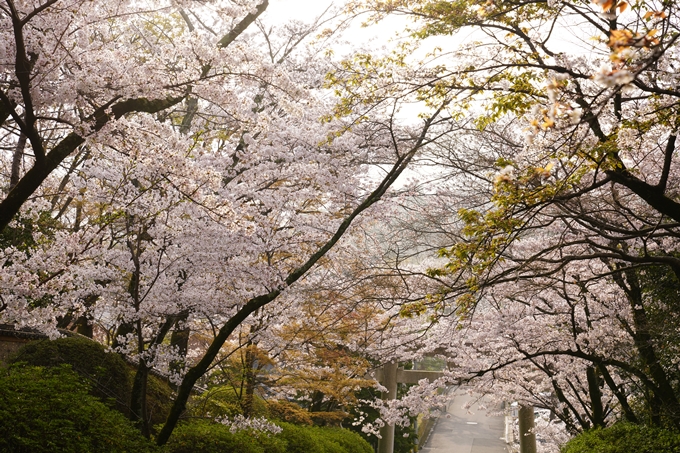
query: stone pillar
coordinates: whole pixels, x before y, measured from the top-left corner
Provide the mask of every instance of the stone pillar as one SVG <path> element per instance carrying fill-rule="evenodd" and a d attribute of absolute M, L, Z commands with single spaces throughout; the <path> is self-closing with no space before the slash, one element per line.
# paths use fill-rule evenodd
<path fill-rule="evenodd" d="M 383 399 L 388 400 L 395 400 L 397 395 L 397 371 L 398 365 L 395 361 L 390 363 L 385 364 L 383 368 L 383 386 L 387 388 L 387 392 L 383 393 Z M 382 427 L 380 432 L 381 438 L 378 443 L 378 453 L 393 453 L 394 449 L 394 440 L 395 428 L 394 424 L 387 425 Z"/>
<path fill-rule="evenodd" d="M 535 423 L 534 416 L 534 408 L 531 406 L 521 406 L 518 413 L 519 433 L 520 453 L 537 453 L 536 442 L 536 438 L 534 432 Z"/>

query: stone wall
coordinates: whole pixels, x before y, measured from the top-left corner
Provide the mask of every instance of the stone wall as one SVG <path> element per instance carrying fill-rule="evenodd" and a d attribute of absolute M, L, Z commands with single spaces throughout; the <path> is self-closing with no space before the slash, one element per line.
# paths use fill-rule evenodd
<path fill-rule="evenodd" d="M 31 341 L 48 338 L 47 336 L 35 330 L 31 329 L 16 330 L 13 326 L 7 325 L 0 325 L 0 365 L 6 364 L 9 357 L 19 350 L 22 346 Z"/>

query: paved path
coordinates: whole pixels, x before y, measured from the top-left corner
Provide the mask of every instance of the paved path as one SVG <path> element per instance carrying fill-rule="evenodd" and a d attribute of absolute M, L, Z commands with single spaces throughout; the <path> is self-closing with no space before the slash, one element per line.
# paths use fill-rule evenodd
<path fill-rule="evenodd" d="M 472 398 L 460 390 L 456 390 L 454 399 L 448 405 L 446 414 L 442 414 L 425 445 L 419 450 L 424 453 L 507 453 L 506 444 L 501 438 L 504 434 L 504 416 L 488 417 L 485 409 L 479 410 L 477 402 L 467 410 L 461 407 Z"/>

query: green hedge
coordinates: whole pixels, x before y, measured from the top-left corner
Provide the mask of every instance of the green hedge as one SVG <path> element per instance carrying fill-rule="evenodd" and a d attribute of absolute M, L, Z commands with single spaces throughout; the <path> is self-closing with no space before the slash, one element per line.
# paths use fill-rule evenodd
<path fill-rule="evenodd" d="M 325 449 L 313 434 L 312 427 L 295 425 L 286 423 L 276 423 L 284 429 L 278 436 L 282 438 L 286 443 L 286 453 L 325 453 Z"/>
<path fill-rule="evenodd" d="M 13 357 L 11 362 L 15 363 L 22 362 L 33 366 L 52 367 L 67 363 L 80 375 L 89 381 L 92 394 L 104 401 L 115 401 L 117 410 L 126 413 L 130 397 L 130 391 L 132 383 L 130 376 L 130 367 L 119 355 L 107 352 L 104 346 L 88 338 L 76 336 L 63 338 L 55 340 L 42 340 L 29 343 L 20 349 Z"/>
<path fill-rule="evenodd" d="M 331 440 L 341 446 L 346 453 L 373 453 L 373 449 L 369 443 L 358 434 L 350 430 L 339 428 L 314 428 L 320 432 L 320 435 Z"/>
<path fill-rule="evenodd" d="M 151 452 L 157 450 L 132 425 L 122 414 L 109 408 L 89 393 L 88 385 L 67 365 L 50 368 L 25 366 L 0 369 L 0 434 L 0 453 L 96 453 Z"/>
<path fill-rule="evenodd" d="M 680 453 L 680 433 L 666 430 L 625 423 L 619 423 L 607 428 L 590 430 L 575 437 L 562 447 L 561 453 Z"/>
<path fill-rule="evenodd" d="M 326 428 L 294 425 L 287 423 L 278 424 L 284 429 L 280 434 L 270 435 L 249 431 L 238 431 L 232 434 L 227 426 L 204 420 L 195 420 L 178 425 L 165 448 L 165 453 L 372 453 L 372 449 L 368 443 L 355 433 L 339 428 Z"/>
<path fill-rule="evenodd" d="M 230 432 L 229 428 L 223 425 L 205 420 L 196 420 L 187 423 L 183 423 L 177 426 L 164 450 L 169 453 L 285 453 L 285 444 L 279 440 L 266 439 L 265 435 L 255 435 L 246 431 Z M 268 444 L 268 449 L 262 444 Z"/>
<path fill-rule="evenodd" d="M 20 349 L 11 359 L 11 363 L 23 363 L 33 366 L 52 367 L 67 363 L 81 376 L 89 382 L 92 394 L 105 403 L 114 403 L 117 410 L 128 416 L 132 384 L 136 370 L 118 354 L 107 352 L 106 347 L 95 341 L 81 336 L 76 336 L 49 340 L 42 340 L 29 343 Z M 171 407 L 173 391 L 167 382 L 153 375 L 149 375 L 147 385 L 147 409 L 151 424 L 156 424 L 164 422 Z"/>

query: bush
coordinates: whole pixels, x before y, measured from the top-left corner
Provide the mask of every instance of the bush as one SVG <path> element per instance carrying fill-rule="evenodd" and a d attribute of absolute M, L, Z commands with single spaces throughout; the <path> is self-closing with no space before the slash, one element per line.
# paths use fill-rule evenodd
<path fill-rule="evenodd" d="M 172 406 L 174 395 L 174 391 L 166 380 L 149 373 L 147 383 L 147 414 L 151 426 L 165 422 Z M 130 382 L 133 381 L 135 371 L 130 371 Z"/>
<path fill-rule="evenodd" d="M 339 428 L 325 428 L 305 426 L 299 426 L 287 423 L 281 423 L 282 432 L 276 435 L 271 435 L 250 431 L 239 431 L 232 433 L 227 426 L 205 420 L 196 420 L 183 423 L 177 427 L 165 448 L 165 453 L 326 453 L 373 453 L 372 449 L 368 443 L 355 433 Z"/>
<path fill-rule="evenodd" d="M 117 354 L 107 353 L 104 346 L 87 338 L 78 336 L 62 338 L 55 340 L 42 340 L 29 343 L 19 350 L 10 362 L 24 362 L 31 366 L 52 367 L 64 364 L 70 365 L 77 373 L 90 382 L 91 393 L 103 401 L 112 400 L 116 402 L 116 408 L 126 414 L 129 400 L 132 381 L 130 377 L 130 369 L 126 362 Z"/>
<path fill-rule="evenodd" d="M 619 423 L 607 428 L 590 430 L 575 437 L 562 447 L 561 453 L 680 453 L 680 433 L 656 428 L 625 423 Z"/>
<path fill-rule="evenodd" d="M 278 436 L 285 440 L 287 446 L 286 453 L 325 453 L 324 448 L 320 444 L 316 436 L 312 435 L 312 427 L 307 427 L 299 426 L 287 423 L 280 423 L 279 425 L 284 429 Z"/>
<path fill-rule="evenodd" d="M 75 336 L 49 340 L 40 340 L 29 343 L 20 349 L 11 359 L 12 363 L 25 363 L 32 366 L 51 367 L 67 364 L 90 384 L 91 394 L 106 403 L 115 402 L 115 408 L 128 417 L 132 385 L 136 368 L 129 364 L 118 354 L 107 352 L 106 347 L 90 339 L 80 336 Z M 173 390 L 165 380 L 150 374 L 147 383 L 147 409 L 151 424 L 164 422 L 171 407 Z"/>
<path fill-rule="evenodd" d="M 323 437 L 331 440 L 342 448 L 344 452 L 351 453 L 373 453 L 373 449 L 369 443 L 358 434 L 352 431 L 346 429 L 338 428 L 322 427 L 324 428 L 315 428 L 320 431 Z"/>
<path fill-rule="evenodd" d="M 88 393 L 89 387 L 67 366 L 50 367 L 13 367 L 0 369 L 0 433 L 0 452 L 23 453 L 84 453 L 151 452 L 157 449 L 139 433 L 123 415 L 109 408 Z"/>
<path fill-rule="evenodd" d="M 235 388 L 229 385 L 214 385 L 200 395 L 196 395 L 192 400 L 191 405 L 189 409 L 192 415 L 198 417 L 233 417 L 243 413 L 241 402 L 238 395 L 239 393 Z M 251 416 L 268 418 L 269 412 L 267 402 L 259 396 L 255 394 L 253 396 Z"/>
<path fill-rule="evenodd" d="M 283 453 L 287 452 L 285 442 L 277 436 L 247 431 L 238 431 L 233 434 L 227 426 L 206 420 L 196 420 L 178 425 L 165 447 L 166 453 Z"/>
<path fill-rule="evenodd" d="M 279 435 L 287 442 L 287 453 L 373 453 L 372 447 L 359 435 L 351 431 L 342 428 L 320 427 L 298 426 L 287 423 L 279 423 L 283 430 Z"/>

